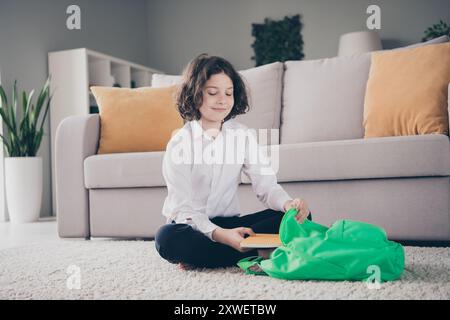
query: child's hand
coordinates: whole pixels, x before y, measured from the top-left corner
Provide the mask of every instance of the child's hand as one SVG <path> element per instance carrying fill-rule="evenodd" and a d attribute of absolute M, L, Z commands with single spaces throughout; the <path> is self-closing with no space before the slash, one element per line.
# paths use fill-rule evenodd
<path fill-rule="evenodd" d="M 307 218 L 310 213 L 310 211 L 308 207 L 308 205 L 304 199 L 295 198 L 297 199 L 290 200 L 285 203 L 284 208 L 285 212 L 292 208 L 295 208 L 298 212 L 295 216 L 295 220 L 299 223 L 301 224 Z"/>
<path fill-rule="evenodd" d="M 227 229 L 223 228 L 219 228 L 215 229 L 212 235 L 213 239 L 218 242 L 229 246 L 241 252 L 245 252 L 251 250 L 251 248 L 241 248 L 240 242 L 244 240 L 245 235 L 253 235 L 255 234 L 251 228 L 241 227 L 237 227 L 239 228 Z"/>

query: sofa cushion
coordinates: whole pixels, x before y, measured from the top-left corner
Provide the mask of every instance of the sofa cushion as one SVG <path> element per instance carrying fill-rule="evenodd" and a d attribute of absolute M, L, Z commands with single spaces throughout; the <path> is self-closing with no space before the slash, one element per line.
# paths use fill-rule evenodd
<path fill-rule="evenodd" d="M 272 162 L 274 170 L 278 167 L 277 177 L 279 182 L 308 181 L 344 180 L 357 179 L 413 177 L 444 176 L 450 176 L 450 148 L 449 137 L 444 135 L 422 135 L 418 136 L 386 137 L 379 138 L 304 143 L 280 145 L 278 165 Z M 250 183 L 243 175 L 242 179 L 244 183 Z"/>
<path fill-rule="evenodd" d="M 85 187 L 89 189 L 102 188 L 119 188 L 142 187 L 154 187 L 165 186 L 166 184 L 162 174 L 162 162 L 165 151 L 149 152 L 122 153 L 95 155 L 86 158 L 84 162 L 84 175 Z"/>
<path fill-rule="evenodd" d="M 363 107 L 365 90 L 370 64 L 370 54 L 354 55 L 327 59 L 299 61 L 286 61 L 285 68 L 282 118 L 281 137 L 281 144 L 287 144 L 305 142 L 354 139 L 363 137 Z"/>
<path fill-rule="evenodd" d="M 98 154 L 129 152 L 136 152 L 159 151 L 165 150 L 166 144 L 170 139 L 173 131 L 183 126 L 183 121 L 176 108 L 174 101 L 175 86 L 163 88 L 154 88 L 144 87 L 135 89 L 92 86 L 91 88 L 100 109 L 101 133 Z"/>
<path fill-rule="evenodd" d="M 281 113 L 281 144 L 292 143 L 339 140 L 362 138 L 364 136 L 363 119 L 365 92 L 371 64 L 371 53 L 315 60 L 295 61 L 285 61 L 285 67 L 283 101 L 283 107 Z M 444 43 L 450 41 L 446 35 L 423 43 L 419 43 L 406 47 L 385 51 L 400 51 L 406 49 L 440 43 Z"/>
<path fill-rule="evenodd" d="M 448 121 L 447 98 L 448 85 L 450 81 L 450 43 L 444 43 L 415 48 L 409 50 L 380 52 L 373 53 L 365 99 L 364 116 L 365 138 L 373 137 L 393 136 L 440 133 L 448 135 Z"/>
<path fill-rule="evenodd" d="M 387 137 L 367 139 L 289 144 L 277 146 L 272 148 L 279 148 L 278 164 L 273 163 L 279 182 L 309 181 L 410 177 L 450 176 L 450 148 L 449 137 L 444 135 L 421 135 L 419 136 Z M 166 186 L 162 173 L 162 161 L 165 152 L 147 152 L 143 153 L 124 153 L 90 156 L 84 160 L 85 187 L 89 189 L 106 188 L 157 187 Z M 251 182 L 242 174 L 242 182 L 247 183 Z"/>
<path fill-rule="evenodd" d="M 249 100 L 250 108 L 248 113 L 236 116 L 236 120 L 246 125 L 247 127 L 256 129 L 279 129 L 280 124 L 281 99 L 283 68 L 283 64 L 279 62 L 269 64 L 240 71 L 239 72 L 247 86 L 249 93 Z M 152 87 L 161 87 L 181 83 L 181 76 L 158 74 L 153 74 L 152 79 Z M 279 143 L 279 135 L 276 134 L 272 139 L 268 132 L 268 143 Z M 261 144 L 265 144 L 264 141 L 259 140 Z M 275 133 L 279 132 L 276 130 Z"/>

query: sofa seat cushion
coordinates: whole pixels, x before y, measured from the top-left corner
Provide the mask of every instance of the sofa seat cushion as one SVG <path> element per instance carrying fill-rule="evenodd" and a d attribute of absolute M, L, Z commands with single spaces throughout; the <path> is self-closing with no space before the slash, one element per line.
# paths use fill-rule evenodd
<path fill-rule="evenodd" d="M 450 176 L 450 145 L 448 135 L 429 135 L 391 137 L 303 143 L 280 145 L 279 150 L 279 162 L 277 176 L 279 182 L 343 180 L 359 179 L 413 177 Z M 272 167 L 277 171 L 277 166 L 272 158 Z M 250 182 L 243 175 L 242 179 L 245 184 Z"/>
<path fill-rule="evenodd" d="M 277 174 L 278 182 L 344 180 L 359 179 L 413 177 L 450 176 L 450 144 L 448 135 L 429 135 L 388 137 L 320 142 L 301 143 L 280 145 L 278 167 L 273 160 L 273 166 Z M 162 162 L 165 151 L 160 152 L 126 153 L 95 155 L 86 158 L 84 162 L 85 187 L 89 189 L 104 188 L 161 187 L 166 185 L 162 173 Z M 243 174 L 241 178 L 243 183 L 251 183 Z"/>
<path fill-rule="evenodd" d="M 155 187 L 166 186 L 162 173 L 162 162 L 165 151 L 159 151 L 157 152 L 116 153 L 114 154 L 100 154 L 91 156 L 85 159 L 84 163 L 85 187 L 89 189 L 104 188 Z"/>

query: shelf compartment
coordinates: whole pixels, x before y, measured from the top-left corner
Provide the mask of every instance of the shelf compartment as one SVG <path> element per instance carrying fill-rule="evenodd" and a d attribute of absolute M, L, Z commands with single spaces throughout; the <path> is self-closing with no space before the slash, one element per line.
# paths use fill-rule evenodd
<path fill-rule="evenodd" d="M 131 81 L 135 83 L 134 84 L 136 88 L 143 87 L 147 87 L 151 85 L 151 73 L 147 71 L 133 68 L 131 68 Z"/>
<path fill-rule="evenodd" d="M 131 86 L 131 77 L 130 66 L 121 64 L 113 62 L 111 64 L 111 74 L 113 77 L 115 81 L 113 84 L 113 86 L 117 84 L 121 87 L 126 88 L 130 88 Z"/>
<path fill-rule="evenodd" d="M 88 60 L 89 68 L 88 66 L 89 78 L 89 86 L 112 86 L 114 80 L 111 76 L 111 64 L 109 60 L 98 58 L 89 55 Z"/>

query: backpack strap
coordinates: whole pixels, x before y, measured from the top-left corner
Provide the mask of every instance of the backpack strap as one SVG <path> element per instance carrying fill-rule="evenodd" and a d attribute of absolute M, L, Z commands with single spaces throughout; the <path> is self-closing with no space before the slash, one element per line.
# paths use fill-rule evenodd
<path fill-rule="evenodd" d="M 264 275 L 268 275 L 261 269 L 260 265 L 260 261 L 265 260 L 263 257 L 257 256 L 252 256 L 244 258 L 237 262 L 237 264 L 241 269 L 245 271 L 245 274 Z"/>

